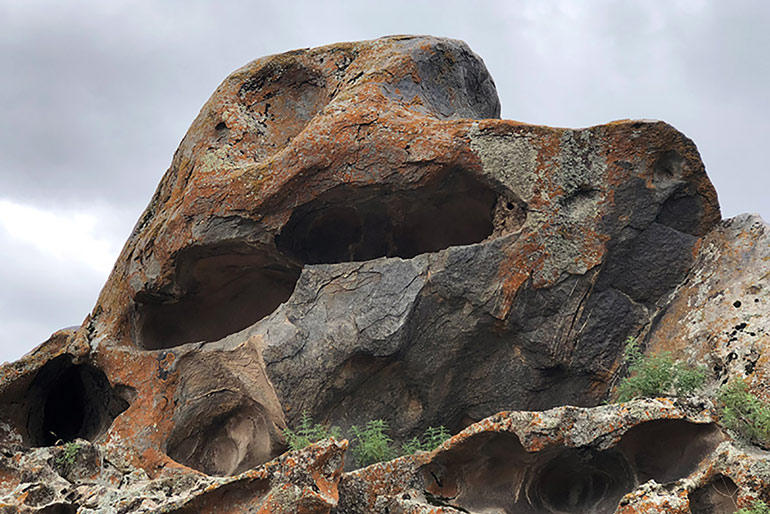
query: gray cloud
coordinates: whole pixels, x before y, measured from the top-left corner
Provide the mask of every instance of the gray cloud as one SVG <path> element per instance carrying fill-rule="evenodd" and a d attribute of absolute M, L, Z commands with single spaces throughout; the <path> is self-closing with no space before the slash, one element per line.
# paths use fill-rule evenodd
<path fill-rule="evenodd" d="M 770 3 L 745 1 L 723 2 L 689 1 L 661 2 L 483 1 L 300 2 L 126 1 L 0 1 L 0 64 L 5 78 L 0 83 L 0 198 L 64 214 L 97 209 L 103 219 L 99 231 L 116 246 L 125 238 L 150 197 L 185 130 L 207 98 L 227 74 L 254 58 L 286 50 L 397 33 L 431 34 L 464 39 L 485 60 L 497 84 L 505 118 L 561 126 L 586 126 L 624 117 L 666 119 L 697 142 L 727 217 L 749 210 L 770 219 L 769 180 L 764 168 L 764 140 L 770 128 L 770 108 L 767 95 Z M 77 267 L 77 262 L 52 261 L 29 250 L 0 229 L 0 324 L 0 360 L 15 358 L 61 326 L 78 324 L 90 310 L 106 275 Z"/>

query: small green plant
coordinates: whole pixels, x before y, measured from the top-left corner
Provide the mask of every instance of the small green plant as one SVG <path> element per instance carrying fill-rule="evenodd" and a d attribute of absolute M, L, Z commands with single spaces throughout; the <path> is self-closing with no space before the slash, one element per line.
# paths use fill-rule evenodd
<path fill-rule="evenodd" d="M 757 444 L 766 448 L 770 447 L 770 404 L 763 401 L 749 391 L 746 382 L 741 379 L 734 379 L 720 389 L 718 399 L 721 404 L 721 422 L 726 427 L 752 443 Z"/>
<path fill-rule="evenodd" d="M 737 511 L 736 510 L 736 514 L 770 514 L 770 507 L 765 502 L 760 500 L 755 500 L 750 508 L 742 508 Z"/>
<path fill-rule="evenodd" d="M 354 444 L 352 452 L 358 466 L 363 467 L 376 463 L 396 458 L 398 453 L 392 446 L 393 440 L 385 433 L 390 429 L 384 420 L 379 419 L 377 420 L 370 420 L 363 428 L 353 425 L 350 429 L 353 434 Z"/>
<path fill-rule="evenodd" d="M 431 451 L 437 448 L 452 435 L 448 431 L 443 425 L 438 427 L 428 427 L 422 437 L 414 437 L 401 445 L 403 455 L 412 454 L 422 451 Z"/>
<path fill-rule="evenodd" d="M 401 445 L 401 451 L 402 455 L 409 455 L 417 453 L 417 452 L 426 451 L 424 448 L 424 444 L 419 437 L 414 437 L 406 441 Z"/>
<path fill-rule="evenodd" d="M 625 361 L 628 365 L 629 376 L 622 380 L 617 388 L 617 400 L 623 402 L 636 398 L 666 396 L 684 396 L 693 394 L 704 385 L 706 377 L 706 370 L 703 366 L 693 367 L 679 361 L 675 361 L 667 351 L 657 355 L 645 356 L 634 337 L 628 337 L 624 354 Z"/>
<path fill-rule="evenodd" d="M 56 458 L 56 462 L 60 467 L 64 467 L 69 468 L 73 466 L 76 458 L 81 448 L 81 445 L 75 442 L 69 442 L 64 445 L 62 450 Z"/>
<path fill-rule="evenodd" d="M 304 410 L 298 427 L 295 432 L 287 427 L 284 431 L 288 446 L 292 451 L 304 448 L 316 442 L 330 437 L 341 438 L 341 433 L 339 428 L 335 426 L 330 427 L 320 424 L 314 423 L 311 417 Z"/>

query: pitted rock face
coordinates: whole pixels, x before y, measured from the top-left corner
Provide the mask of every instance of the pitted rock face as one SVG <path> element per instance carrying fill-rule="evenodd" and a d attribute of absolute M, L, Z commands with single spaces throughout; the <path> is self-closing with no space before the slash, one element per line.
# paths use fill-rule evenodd
<path fill-rule="evenodd" d="M 286 450 L 282 430 L 306 412 L 317 421 L 347 427 L 378 418 L 388 421 L 398 442 L 442 424 L 455 433 L 502 410 L 541 410 L 564 405 L 593 406 L 605 399 L 618 374 L 625 338 L 633 335 L 657 345 L 676 322 L 670 313 L 686 308 L 676 295 L 705 275 L 704 248 L 730 247 L 729 236 L 720 244 L 719 205 L 693 142 L 662 121 L 621 121 L 583 129 L 559 129 L 502 120 L 494 83 L 479 57 L 460 41 L 427 37 L 395 36 L 264 57 L 234 72 L 217 88 L 189 129 L 151 201 L 128 240 L 91 314 L 76 332 L 61 332 L 20 362 L 0 368 L 0 442 L 41 458 L 46 453 L 29 448 L 70 440 L 90 440 L 127 480 L 180 480 L 169 488 L 187 499 L 159 499 L 143 489 L 134 511 L 193 512 L 236 497 L 231 512 L 249 512 L 247 505 L 261 505 L 261 512 L 329 512 L 337 504 L 365 504 L 375 512 L 426 512 L 424 503 L 383 495 L 377 509 L 360 497 L 369 482 L 340 499 L 343 446 L 325 446 L 293 476 L 292 457 L 272 460 Z M 724 434 L 711 423 L 689 422 L 682 416 L 632 424 L 613 445 L 567 443 L 534 449 L 520 430 L 492 430 L 456 443 L 452 451 L 413 461 L 412 479 L 424 482 L 425 494 L 456 499 L 458 508 L 516 512 L 612 512 L 624 496 L 649 480 L 669 482 L 699 473 L 701 459 Z M 681 493 L 677 504 L 718 505 L 708 492 L 690 488 Z M 749 480 L 726 467 L 713 466 L 745 497 Z M 597 431 L 605 430 L 618 419 L 590 415 Z M 657 439 L 680 451 L 644 452 Z M 423 472 L 446 473 L 446 480 L 430 486 Z M 453 506 L 439 505 L 437 512 L 456 512 Z M 9 478 L 9 490 L 25 486 Z M 704 474 L 698 484 L 720 479 Z M 22 469 L 14 462 L 8 477 Z"/>
<path fill-rule="evenodd" d="M 317 420 L 346 426 L 385 417 L 403 439 L 430 425 L 443 424 L 455 430 L 504 408 L 546 408 L 565 403 L 592 405 L 604 398 L 624 340 L 646 329 L 663 299 L 687 274 L 696 240 L 720 218 L 715 194 L 692 143 L 664 122 L 622 122 L 581 130 L 554 129 L 491 119 L 500 112 L 492 81 L 480 60 L 460 42 L 430 38 L 394 37 L 266 57 L 241 68 L 223 82 L 195 120 L 148 208 L 130 238 L 81 337 L 99 352 L 158 353 L 174 360 L 184 345 L 223 341 L 232 346 L 253 337 L 260 342 L 269 379 L 292 423 L 305 410 Z"/>
<path fill-rule="evenodd" d="M 719 428 L 708 403 L 656 399 L 590 408 L 563 407 L 537 412 L 502 412 L 468 427 L 430 453 L 422 453 L 343 474 L 339 485 L 340 501 L 334 514 L 410 514 L 451 513 L 539 514 L 670 513 L 735 512 L 736 506 L 744 502 L 754 480 L 759 491 L 766 489 L 770 476 L 760 463 L 768 453 L 754 451 L 742 452 Z M 718 497 L 710 488 L 715 486 L 730 495 L 725 498 Z M 725 475 L 727 469 L 737 482 Z M 729 508 L 717 510 L 729 502 Z"/>

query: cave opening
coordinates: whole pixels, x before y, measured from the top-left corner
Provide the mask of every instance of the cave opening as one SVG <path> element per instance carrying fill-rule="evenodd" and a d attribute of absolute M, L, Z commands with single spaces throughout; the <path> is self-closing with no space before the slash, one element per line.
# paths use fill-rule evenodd
<path fill-rule="evenodd" d="M 228 245 L 216 247 L 202 247 L 191 249 L 179 258 L 177 281 L 182 293 L 172 298 L 143 293 L 135 297 L 135 338 L 143 348 L 153 350 L 169 348 L 192 342 L 213 342 L 244 329 L 270 314 L 291 296 L 301 269 L 290 263 L 282 264 L 266 252 L 244 245 Z"/>
<path fill-rule="evenodd" d="M 513 514 L 550 514 L 563 513 L 608 514 L 615 512 L 622 497 L 639 485 L 652 479 L 661 484 L 670 483 L 689 475 L 698 465 L 724 438 L 715 424 L 697 424 L 684 420 L 664 419 L 641 423 L 624 434 L 614 447 L 601 450 L 589 447 L 551 447 L 535 453 L 526 452 L 516 435 L 505 433 L 484 433 L 466 439 L 459 445 L 440 455 L 422 470 L 427 492 L 436 496 L 451 499 L 451 505 L 471 512 L 491 510 Z M 727 512 L 734 495 L 735 485 L 730 479 L 717 477 L 706 486 L 690 494 L 691 500 L 699 510 L 693 510 L 693 514 L 703 514 Z"/>
<path fill-rule="evenodd" d="M 481 242 L 493 233 L 494 226 L 493 219 L 497 193 L 468 174 L 456 171 L 445 173 L 439 178 L 419 188 L 406 191 L 384 191 L 378 186 L 340 186 L 297 208 L 284 228 L 275 240 L 279 250 L 305 264 L 328 264 L 353 261 L 363 261 L 384 257 L 411 258 L 419 254 L 435 252 L 449 247 Z"/>
<path fill-rule="evenodd" d="M 481 242 L 493 233 L 495 212 L 498 196 L 491 188 L 462 170 L 452 169 L 441 174 L 423 186 L 408 190 L 385 192 L 381 186 L 339 186 L 296 208 L 275 240 L 276 247 L 240 241 L 197 246 L 185 249 L 178 255 L 173 283 L 159 291 L 139 291 L 134 298 L 133 335 L 138 345 L 149 350 L 166 349 L 189 343 L 216 341 L 249 327 L 272 313 L 292 295 L 303 265 L 363 261 L 384 257 L 410 258 L 454 246 Z"/>
<path fill-rule="evenodd" d="M 128 402 L 114 391 L 105 374 L 99 369 L 88 364 L 73 364 L 70 356 L 65 355 L 54 359 L 43 366 L 30 387 L 28 404 L 29 408 L 27 431 L 29 442 L 32 446 L 50 446 L 68 442 L 80 438 L 92 441 L 107 430 L 114 419 L 128 407 Z"/>

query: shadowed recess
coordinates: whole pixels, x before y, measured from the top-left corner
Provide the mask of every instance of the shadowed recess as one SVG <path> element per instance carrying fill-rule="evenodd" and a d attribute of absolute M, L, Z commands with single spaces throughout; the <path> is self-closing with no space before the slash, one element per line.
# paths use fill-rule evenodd
<path fill-rule="evenodd" d="M 174 283 L 160 291 L 141 291 L 136 295 L 133 327 L 134 339 L 141 347 L 151 350 L 164 349 L 194 342 L 212 342 L 249 327 L 271 313 L 291 296 L 303 264 L 333 263 L 368 260 L 386 256 L 410 258 L 422 253 L 439 251 L 450 246 L 478 243 L 491 235 L 494 227 L 493 217 L 498 198 L 495 192 L 472 177 L 455 170 L 444 174 L 421 188 L 409 191 L 387 192 L 376 186 L 362 187 L 340 186 L 297 208 L 276 240 L 278 250 L 242 242 L 220 243 L 189 248 L 178 255 Z M 524 220 L 517 218 L 517 228 Z"/>
<path fill-rule="evenodd" d="M 102 371 L 88 364 L 73 365 L 70 357 L 65 355 L 52 360 L 42 368 L 31 385 L 28 395 L 29 414 L 27 424 L 27 435 L 32 446 L 50 446 L 80 438 L 92 441 L 107 430 L 115 418 L 128 407 L 128 402 L 117 394 Z"/>
<path fill-rule="evenodd" d="M 634 469 L 639 483 L 643 483 L 651 479 L 659 483 L 667 483 L 688 475 L 694 471 L 699 463 L 724 439 L 721 432 L 714 424 L 696 424 L 681 420 L 657 420 L 638 425 L 627 432 L 618 447 L 626 456 Z"/>
<path fill-rule="evenodd" d="M 268 461 L 280 453 L 284 448 L 273 447 L 277 436 L 271 432 L 271 424 L 262 405 L 240 394 L 230 391 L 224 390 L 207 395 L 186 410 L 183 415 L 176 423 L 167 443 L 167 454 L 176 461 L 210 475 L 224 476 L 237 474 Z"/>
<path fill-rule="evenodd" d="M 639 484 L 654 478 L 658 483 L 667 483 L 688 475 L 708 453 L 718 445 L 722 437 L 718 428 L 712 425 L 699 425 L 679 420 L 662 420 L 641 424 L 627 432 L 616 446 L 608 449 L 553 447 L 537 452 L 527 452 L 513 433 L 484 433 L 470 437 L 451 449 L 441 453 L 422 470 L 427 493 L 442 504 L 471 512 L 497 512 L 509 514 L 552 514 L 561 513 L 610 514 L 616 511 L 619 500 Z"/>
<path fill-rule="evenodd" d="M 134 328 L 136 341 L 144 348 L 152 350 L 169 348 L 192 342 L 211 342 L 245 329 L 271 313 L 291 296 L 299 274 L 299 269 L 290 264 L 281 264 L 265 251 L 243 244 L 191 248 L 179 257 L 177 284 L 182 293 L 171 298 L 143 292 L 137 295 Z"/>
<path fill-rule="evenodd" d="M 705 485 L 691 492 L 689 496 L 691 513 L 694 514 L 723 514 L 732 513 L 737 510 L 737 505 L 736 500 L 739 491 L 737 485 L 728 477 L 718 473 L 714 478 Z"/>
<path fill-rule="evenodd" d="M 77 510 L 77 507 L 68 504 L 58 503 L 49 505 L 37 511 L 38 514 L 76 514 Z"/>
<path fill-rule="evenodd" d="M 283 230 L 276 238 L 277 248 L 306 264 L 333 263 L 368 260 L 383 257 L 411 258 L 419 254 L 439 251 L 448 247 L 481 242 L 493 232 L 493 212 L 497 196 L 491 189 L 465 174 L 454 171 L 418 189 L 406 191 L 384 191 L 376 186 L 358 187 L 340 186 L 297 208 Z"/>
<path fill-rule="evenodd" d="M 527 495 L 532 501 L 533 512 L 554 512 L 609 513 L 614 512 L 621 497 L 633 488 L 634 484 L 633 472 L 625 459 L 620 453 L 611 450 L 602 452 L 586 449 L 570 449 L 564 450 L 545 463 L 542 467 L 535 468 L 534 477 L 527 490 Z"/>
<path fill-rule="evenodd" d="M 168 511 L 167 514 L 195 514 L 221 512 L 222 506 L 226 505 L 230 512 L 251 512 L 255 505 L 255 498 L 261 498 L 270 491 L 270 482 L 265 479 L 248 478 L 207 490 L 201 494 L 193 497 L 193 499 L 180 508 Z"/>

